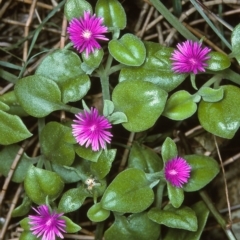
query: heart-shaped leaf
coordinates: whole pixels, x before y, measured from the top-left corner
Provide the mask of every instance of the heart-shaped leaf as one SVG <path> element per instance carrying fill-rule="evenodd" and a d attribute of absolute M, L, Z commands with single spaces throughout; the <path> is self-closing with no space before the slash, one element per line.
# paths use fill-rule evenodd
<path fill-rule="evenodd" d="M 128 167 L 131 168 L 137 168 L 142 170 L 147 173 L 154 173 L 159 171 L 162 170 L 163 164 L 162 160 L 158 154 L 156 153 L 151 149 L 139 144 L 138 142 L 133 142 L 130 153 L 128 161 Z"/>
<path fill-rule="evenodd" d="M 142 41 L 134 35 L 132 34 L 124 34 L 122 38 L 118 40 L 114 39 L 110 41 L 108 47 L 111 54 L 117 61 L 123 64 L 130 66 L 140 66 L 144 62 L 146 55 L 146 50 L 144 45 Z"/>
<path fill-rule="evenodd" d="M 84 0 L 68 0 L 65 4 L 64 9 L 64 13 L 68 21 L 72 20 L 74 18 L 78 18 L 84 15 L 84 11 L 90 11 L 88 12 L 92 13 L 92 8 L 90 3 Z"/>
<path fill-rule="evenodd" d="M 109 217 L 110 213 L 111 212 L 107 210 L 102 208 L 101 204 L 99 203 L 94 204 L 89 210 L 88 209 L 87 215 L 90 220 L 94 222 L 100 222 L 105 220 Z"/>
<path fill-rule="evenodd" d="M 57 84 L 52 80 L 43 76 L 33 75 L 34 76 L 29 76 L 18 80 L 15 86 L 14 90 L 17 98 L 24 110 L 30 115 L 39 118 L 44 117 L 56 110 L 61 109 L 63 105 L 61 102 L 61 93 L 59 88 Z"/>
<path fill-rule="evenodd" d="M 93 162 L 97 162 L 100 155 L 101 155 L 102 151 L 103 150 L 98 151 L 94 151 L 90 148 L 87 148 L 83 146 L 79 145 L 77 145 L 76 147 L 75 145 L 75 150 L 78 155 L 79 156 L 85 159 Z"/>
<path fill-rule="evenodd" d="M 1 110 L 0 111 L 0 127 L 1 131 L 0 138 L 0 144 L 5 145 L 7 145 L 22 141 L 23 140 L 32 136 L 32 135 L 28 130 L 22 121 L 21 118 L 15 115 L 12 115 Z"/>
<path fill-rule="evenodd" d="M 127 123 L 123 123 L 123 125 L 127 130 L 135 132 L 143 131 L 153 126 L 156 121 L 160 116 L 164 109 L 167 97 L 167 93 L 152 83 L 143 81 L 132 80 L 130 81 L 124 81 L 118 84 L 115 88 L 112 95 L 112 99 L 114 103 L 115 109 L 126 114 L 128 121 Z"/>
<path fill-rule="evenodd" d="M 146 212 L 142 212 L 142 213 L 133 214 L 127 217 L 115 214 L 115 220 L 114 222 L 109 229 L 107 229 L 104 236 L 106 240 L 131 240 L 135 239 L 140 240 L 144 240 L 148 239 L 155 240 L 159 239 L 160 230 L 159 225 L 149 219 Z"/>
<path fill-rule="evenodd" d="M 161 210 L 158 208 L 153 208 L 148 212 L 148 216 L 151 220 L 160 224 L 162 224 L 168 227 L 180 229 L 184 229 L 190 231 L 196 231 L 198 228 L 197 218 L 195 213 L 191 208 L 187 207 L 182 207 L 177 209 L 171 206 L 172 205 L 168 205 L 163 209 L 165 210 Z"/>
<path fill-rule="evenodd" d="M 108 27 L 110 28 L 123 29 L 126 27 L 126 15 L 124 9 L 120 3 L 116 0 L 98 0 L 96 4 L 96 9 L 95 9 L 97 16 L 101 16 L 104 20 L 104 24 Z"/>
<path fill-rule="evenodd" d="M 219 164 L 212 158 L 207 156 L 201 155 L 185 155 L 184 157 L 190 165 L 191 166 L 191 170 L 190 177 L 188 181 L 183 187 L 184 191 L 190 192 L 199 190 L 200 189 L 207 185 L 219 172 Z"/>
<path fill-rule="evenodd" d="M 40 137 L 41 148 L 44 155 L 47 159 L 55 163 L 62 165 L 70 166 L 73 162 L 75 157 L 75 153 L 73 145 L 68 143 L 65 138 L 66 137 L 70 134 L 71 134 L 71 128 L 64 126 L 63 125 L 56 122 L 49 122 L 42 130 Z"/>
<path fill-rule="evenodd" d="M 177 188 L 173 186 L 169 183 L 167 181 L 168 196 L 171 203 L 175 208 L 179 208 L 182 204 L 184 200 L 184 193 L 182 188 Z"/>
<path fill-rule="evenodd" d="M 223 70 L 229 67 L 231 63 L 229 57 L 225 54 L 219 52 L 215 52 L 213 51 L 208 54 L 210 57 L 210 58 L 207 62 L 208 66 L 207 64 L 206 70 L 207 69 L 214 71 L 218 71 Z"/>
<path fill-rule="evenodd" d="M 173 120 L 183 120 L 190 117 L 191 116 L 196 112 L 197 108 L 197 106 L 195 102 L 194 103 L 194 98 L 191 94 L 184 90 L 179 90 L 181 91 L 176 92 L 173 94 L 171 96 L 167 101 L 163 114 L 165 116 Z"/>
<path fill-rule="evenodd" d="M 62 50 L 57 50 L 52 53 L 46 57 L 44 59 L 38 67 L 36 71 L 36 75 L 40 75 L 55 81 L 58 85 L 61 91 L 62 95 L 62 100 L 64 103 L 77 101 L 83 98 L 86 94 L 90 88 L 90 80 L 88 76 L 81 69 L 81 60 L 77 54 L 69 50 L 61 49 Z"/>
<path fill-rule="evenodd" d="M 105 209 L 118 212 L 125 213 L 129 212 L 130 213 L 134 213 L 141 212 L 151 205 L 154 199 L 153 190 L 149 187 L 149 183 L 143 171 L 139 169 L 130 168 L 118 174 L 116 178 L 113 180 L 106 190 L 101 200 L 102 207 Z M 141 199 L 141 201 L 138 200 Z"/>
<path fill-rule="evenodd" d="M 108 174 L 111 169 L 113 160 L 115 159 L 116 153 L 116 149 L 109 149 L 111 150 L 103 151 L 102 152 L 97 162 L 92 162 L 90 167 L 91 169 L 91 171 L 96 178 L 97 176 L 97 179 L 103 179 Z"/>
<path fill-rule="evenodd" d="M 59 211 L 62 212 L 66 213 L 70 212 L 75 211 L 80 208 L 87 196 L 88 198 L 89 194 L 86 190 L 86 189 L 80 186 L 79 188 L 74 188 L 70 189 L 64 193 L 60 200 L 58 207 Z"/>
<path fill-rule="evenodd" d="M 11 215 L 13 217 L 18 217 L 23 216 L 27 214 L 31 208 L 32 204 L 32 201 L 28 198 L 29 197 L 25 195 L 21 204 L 21 205 L 14 209 Z"/>
<path fill-rule="evenodd" d="M 175 143 L 171 138 L 167 137 L 164 142 L 162 146 L 162 152 L 161 150 L 162 156 L 162 158 L 165 163 L 169 160 L 170 160 L 177 156 L 178 154 L 177 147 Z"/>
<path fill-rule="evenodd" d="M 199 89 L 198 94 L 203 97 L 201 98 L 206 102 L 217 102 L 221 100 L 224 96 L 224 91 L 222 87 L 218 88 L 219 89 L 215 89 L 208 87 L 203 87 Z"/>
<path fill-rule="evenodd" d="M 15 144 L 4 147 L 0 153 L 0 172 L 6 177 L 7 177 L 12 165 L 15 158 L 19 153 L 20 147 L 17 145 L 13 145 Z M 14 168 L 14 173 L 11 180 L 14 182 L 19 183 L 23 182 L 24 179 L 26 175 L 26 169 L 28 169 L 33 163 L 33 159 L 32 159 L 25 154 L 27 153 L 23 153 L 15 169 Z"/>
<path fill-rule="evenodd" d="M 232 50 L 232 54 L 237 60 L 240 65 L 240 24 L 239 24 L 233 29 L 231 37 Z"/>
<path fill-rule="evenodd" d="M 24 182 L 24 188 L 29 198 L 35 203 L 39 205 L 44 204 L 45 204 L 47 196 L 49 200 L 55 200 L 61 193 L 63 189 L 64 185 L 64 184 L 60 177 L 56 173 L 46 170 L 31 166 L 27 171 L 26 176 Z"/>
<path fill-rule="evenodd" d="M 151 82 L 158 86 L 165 91 L 169 92 L 176 88 L 180 84 L 184 81 L 188 74 L 177 74 L 172 71 L 171 67 L 171 63 L 170 59 L 173 49 L 164 47 L 159 44 L 151 42 L 144 42 L 145 47 L 147 53 L 145 62 L 139 67 L 131 67 L 123 68 L 120 73 L 119 81 L 131 80 L 146 81 Z"/>
<path fill-rule="evenodd" d="M 77 224 L 75 224 L 72 220 L 65 216 L 60 217 L 64 220 L 65 220 L 66 226 L 65 230 L 66 230 L 67 233 L 73 233 L 77 232 L 81 230 L 81 227 Z"/>
<path fill-rule="evenodd" d="M 26 231 L 24 230 L 21 234 L 19 240 L 38 240 L 38 238 L 34 235 L 33 235 L 31 231 Z"/>
<path fill-rule="evenodd" d="M 201 239 L 201 235 L 204 229 L 207 219 L 208 219 L 209 211 L 204 202 L 200 201 L 201 202 L 198 202 L 192 206 L 191 207 L 194 211 L 196 214 L 198 222 L 198 227 L 197 231 L 193 232 L 185 230 L 173 228 L 169 228 L 166 235 L 164 236 L 163 240 L 171 240 L 175 239 L 180 240 L 199 240 Z"/>
<path fill-rule="evenodd" d="M 65 183 L 70 183 L 77 182 L 81 180 L 80 176 L 76 173 L 75 168 L 65 166 L 54 163 L 52 163 L 52 168 L 54 171 L 55 172 L 60 176 Z"/>
<path fill-rule="evenodd" d="M 231 139 L 234 135 L 238 129 L 240 125 L 240 111 L 237 110 L 240 104 L 240 90 L 238 87 L 230 85 L 222 86 L 224 92 L 224 96 L 222 100 L 217 102 L 206 102 L 202 100 L 199 105 L 198 112 L 198 117 L 200 122 L 204 129 L 213 134 L 219 136 L 223 138 Z"/>

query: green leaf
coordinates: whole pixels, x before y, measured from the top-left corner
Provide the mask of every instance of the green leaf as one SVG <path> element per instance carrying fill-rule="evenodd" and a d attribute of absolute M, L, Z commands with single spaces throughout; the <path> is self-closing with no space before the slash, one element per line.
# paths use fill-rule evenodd
<path fill-rule="evenodd" d="M 222 100 L 217 102 L 212 103 L 206 102 L 202 100 L 199 105 L 198 112 L 198 117 L 200 122 L 204 129 L 213 134 L 219 136 L 223 138 L 231 139 L 234 135 L 238 129 L 240 125 L 240 111 L 238 111 L 240 103 L 240 90 L 238 87 L 230 85 L 222 86 L 224 92 L 224 96 Z"/>
<path fill-rule="evenodd" d="M 8 105 L 1 101 L 0 102 L 0 110 L 3 111 L 8 111 L 10 108 Z"/>
<path fill-rule="evenodd" d="M 61 49 L 62 50 L 57 50 L 52 53 L 46 57 L 44 59 L 38 67 L 36 71 L 36 75 L 40 75 L 55 81 L 58 85 L 61 91 L 62 95 L 62 100 L 64 103 L 77 101 L 83 98 L 86 94 L 90 88 L 90 80 L 88 76 L 80 69 L 81 64 L 81 60 L 77 54 L 69 50 Z"/>
<path fill-rule="evenodd" d="M 104 20 L 104 25 L 105 25 L 110 28 L 123 29 L 126 27 L 126 15 L 124 9 L 120 3 L 116 0 L 98 0 L 96 4 L 96 9 L 95 9 L 97 16 L 102 17 Z"/>
<path fill-rule="evenodd" d="M 15 86 L 14 90 L 17 98 L 24 110 L 30 115 L 39 118 L 44 117 L 56 110 L 61 109 L 63 105 L 61 102 L 61 93 L 59 88 L 57 84 L 53 81 L 48 78 L 42 76 L 36 75 L 32 75 L 34 76 L 29 76 L 18 80 Z"/>
<path fill-rule="evenodd" d="M 75 211 L 80 208 L 85 200 L 89 195 L 86 190 L 82 187 L 78 187 L 80 188 L 73 188 L 66 191 L 62 196 L 59 203 L 58 208 L 59 211 L 62 212 L 66 213 Z"/>
<path fill-rule="evenodd" d="M 126 114 L 128 121 L 127 123 L 123 123 L 123 125 L 128 131 L 137 132 L 143 131 L 148 129 L 153 126 L 162 113 L 163 112 L 167 97 L 167 93 L 163 90 L 155 86 L 156 85 L 149 82 L 133 80 L 131 81 L 125 81 L 121 82 L 115 87 L 113 91 L 112 98 L 116 111 L 122 112 Z"/>
<path fill-rule="evenodd" d="M 104 100 L 103 114 L 106 118 L 107 117 L 113 113 L 114 109 L 114 105 L 112 101 L 108 100 Z"/>
<path fill-rule="evenodd" d="M 168 196 L 170 201 L 173 206 L 173 207 L 178 208 L 181 206 L 184 200 L 184 193 L 182 188 L 177 188 L 173 186 L 168 182 L 167 181 Z"/>
<path fill-rule="evenodd" d="M 146 51 L 145 47 L 143 43 L 139 38 L 132 34 L 124 34 L 121 39 L 117 40 L 118 39 L 114 39 L 110 41 L 108 46 L 110 54 L 119 62 L 128 66 L 138 66 L 142 65 L 145 59 L 146 55 Z"/>
<path fill-rule="evenodd" d="M 208 87 L 203 87 L 199 89 L 198 93 L 201 97 L 202 96 L 203 101 L 208 102 L 217 102 L 223 99 L 224 95 L 224 91 L 222 87 L 218 88 L 220 89 L 215 89 Z"/>
<path fill-rule="evenodd" d="M 130 153 L 128 161 L 128 168 L 135 168 L 143 170 L 146 173 L 154 173 L 159 171 L 162 170 L 163 166 L 163 164 L 162 160 L 159 155 L 149 148 L 139 144 L 138 142 L 133 142 Z"/>
<path fill-rule="evenodd" d="M 49 199 L 50 200 L 55 200 L 61 193 L 63 189 L 64 185 L 64 184 L 60 177 L 56 173 L 45 170 L 32 166 L 27 170 L 26 175 L 24 182 L 24 186 L 26 193 L 31 200 L 35 203 L 39 205 L 44 204 L 46 200 L 47 195 Z"/>
<path fill-rule="evenodd" d="M 105 192 L 101 200 L 102 207 L 105 209 L 118 212 L 125 213 L 135 213 L 140 212 L 144 210 L 151 205 L 154 199 L 154 195 L 152 190 L 149 186 L 149 183 L 143 171 L 138 169 L 132 169 L 128 169 L 118 174 L 108 187 Z M 138 200 L 141 199 L 141 201 Z"/>
<path fill-rule="evenodd" d="M 122 112 L 114 112 L 110 117 L 109 115 L 108 120 L 113 124 L 115 124 L 124 123 L 128 121 L 127 118 L 127 116 Z"/>
<path fill-rule="evenodd" d="M 64 9 L 64 13 L 68 21 L 72 20 L 74 18 L 78 18 L 84 15 L 84 11 L 90 11 L 88 12 L 92 13 L 92 8 L 89 2 L 88 2 L 84 0 L 68 0 L 65 4 Z"/>
<path fill-rule="evenodd" d="M 233 55 L 235 57 L 239 64 L 240 64 L 240 24 L 239 24 L 233 29 L 231 37 L 232 50 L 232 54 L 230 55 Z"/>
<path fill-rule="evenodd" d="M 103 50 L 103 49 L 95 49 L 93 53 L 89 54 L 87 58 L 85 50 L 82 54 L 82 58 L 84 62 L 90 69 L 94 70 L 98 67 L 99 67 L 100 64 L 103 58 L 104 53 Z"/>
<path fill-rule="evenodd" d="M 54 171 L 55 172 L 60 176 L 65 183 L 70 183 L 77 182 L 81 179 L 77 173 L 72 169 L 74 168 L 64 166 L 54 163 L 52 163 L 52 168 Z"/>
<path fill-rule="evenodd" d="M 32 135 L 28 130 L 22 121 L 21 118 L 15 115 L 12 115 L 0 110 L 0 126 L 1 130 L 0 139 L 0 144 L 5 145 L 7 145 L 19 142 L 23 140 L 32 136 Z"/>
<path fill-rule="evenodd" d="M 112 165 L 113 160 L 114 161 L 116 154 L 116 149 L 109 149 L 111 150 L 103 151 L 99 157 L 97 162 L 92 162 L 90 166 L 91 170 L 91 171 L 96 178 L 99 179 L 103 179 L 108 174 L 111 169 Z"/>
<path fill-rule="evenodd" d="M 227 68 L 231 65 L 230 59 L 227 55 L 220 52 L 215 52 L 213 51 L 208 54 L 210 57 L 211 58 L 207 61 L 208 67 L 207 65 L 206 69 L 214 71 L 218 71 L 223 70 Z"/>
<path fill-rule="evenodd" d="M 42 130 L 40 137 L 41 148 L 42 152 L 47 159 L 55 163 L 62 165 L 70 166 L 73 163 L 75 156 L 74 146 L 66 141 L 66 137 L 70 134 L 71 134 L 71 128 L 62 125 L 62 124 L 55 122 L 49 122 Z"/>
<path fill-rule="evenodd" d="M 32 232 L 28 231 L 23 231 L 20 236 L 19 240 L 39 240 L 39 238 L 37 238 L 34 234 L 33 236 Z"/>
<path fill-rule="evenodd" d="M 100 222 L 106 220 L 110 215 L 110 211 L 107 210 L 102 208 L 102 207 L 100 203 L 98 203 L 94 204 L 91 208 L 90 207 L 87 213 L 88 218 L 92 221 L 95 222 Z"/>
<path fill-rule="evenodd" d="M 29 231 L 30 230 L 29 219 L 27 216 L 26 218 L 25 218 L 20 221 L 20 225 L 24 230 Z"/>
<path fill-rule="evenodd" d="M 191 207 L 194 211 L 196 214 L 198 222 L 198 228 L 196 232 L 192 232 L 184 230 L 179 229 L 169 228 L 166 235 L 165 235 L 163 240 L 171 240 L 175 239 L 182 240 L 199 240 L 201 239 L 201 235 L 204 229 L 209 213 L 209 211 L 204 202 L 200 201 L 201 202 L 198 202 Z"/>
<path fill-rule="evenodd" d="M 165 116 L 173 120 L 183 120 L 188 118 L 193 115 L 196 111 L 197 110 L 197 106 L 192 95 L 186 91 L 185 90 L 181 90 L 177 92 L 176 92 L 173 94 L 171 96 L 167 101 L 163 114 Z"/>
<path fill-rule="evenodd" d="M 151 82 L 158 86 L 162 89 L 168 92 L 172 91 L 174 89 L 183 82 L 188 75 L 186 74 L 178 74 L 174 73 L 171 69 L 171 61 L 170 59 L 173 49 L 171 48 L 164 47 L 157 43 L 149 42 L 144 42 L 145 47 L 147 52 L 145 63 L 139 67 L 131 67 L 123 68 L 120 73 L 119 80 L 121 82 L 127 80 L 134 80 Z"/>
<path fill-rule="evenodd" d="M 115 220 L 113 224 L 106 230 L 104 236 L 105 240 L 131 240 L 135 239 L 140 240 L 145 240 L 149 239 L 154 240 L 158 240 L 159 238 L 160 230 L 159 225 L 149 219 L 146 212 L 141 212 L 143 213 L 131 214 L 131 215 L 127 217 L 115 214 Z"/>
<path fill-rule="evenodd" d="M 197 218 L 195 213 L 191 208 L 187 207 L 181 207 L 177 209 L 171 206 L 172 205 L 167 205 L 164 210 L 160 210 L 159 208 L 152 208 L 148 213 L 148 217 L 153 221 L 171 228 L 184 229 L 190 231 L 197 231 L 198 227 L 198 225 Z"/>
<path fill-rule="evenodd" d="M 18 154 L 20 147 L 17 145 L 10 145 L 5 147 L 4 147 L 0 153 L 0 172 L 6 177 L 7 177 L 12 165 L 14 160 Z M 11 180 L 14 182 L 19 183 L 23 182 L 24 179 L 26 175 L 26 169 L 28 169 L 33 163 L 32 158 L 28 157 L 25 153 L 23 153 L 14 171 L 14 173 Z"/>
<path fill-rule="evenodd" d="M 162 146 L 162 158 L 165 164 L 168 160 L 170 160 L 177 156 L 178 154 L 177 147 L 175 143 L 171 138 L 167 137 L 164 142 Z"/>
<path fill-rule="evenodd" d="M 189 192 L 196 191 L 202 188 L 208 184 L 219 172 L 219 165 L 213 158 L 202 155 L 185 155 L 184 158 L 190 165 L 191 166 L 191 170 L 190 177 L 187 184 L 186 182 L 183 187 L 184 191 Z"/>
<path fill-rule="evenodd" d="M 18 117 L 28 116 L 28 115 L 23 109 L 20 105 L 16 97 L 14 90 L 12 90 L 0 96 L 0 105 L 1 110 L 6 111 L 10 114 L 20 116 Z"/>
<path fill-rule="evenodd" d="M 21 205 L 15 208 L 12 213 L 12 217 L 18 217 L 26 215 L 29 211 L 31 209 L 32 201 L 25 195 L 21 204 Z"/>
<path fill-rule="evenodd" d="M 80 157 L 93 162 L 97 162 L 100 155 L 101 155 L 102 151 L 103 150 L 98 151 L 94 151 L 90 148 L 87 148 L 83 146 L 78 145 L 76 146 L 75 147 L 75 152 L 76 152 L 79 157 L 80 155 Z"/>
<path fill-rule="evenodd" d="M 77 223 L 76 225 L 73 221 L 72 223 L 72 220 L 65 216 L 60 217 L 64 220 L 65 220 L 66 226 L 65 230 L 66 230 L 67 233 L 75 233 L 81 230 L 81 228 Z"/>

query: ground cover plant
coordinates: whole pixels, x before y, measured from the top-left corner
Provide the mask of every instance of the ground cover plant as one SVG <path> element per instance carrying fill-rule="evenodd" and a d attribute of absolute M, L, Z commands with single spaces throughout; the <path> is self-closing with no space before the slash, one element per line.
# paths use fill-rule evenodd
<path fill-rule="evenodd" d="M 79 239 L 132 240 L 161 239 L 165 240 L 230 239 L 237 239 L 239 235 L 237 220 L 233 220 L 231 204 L 238 206 L 238 202 L 231 201 L 225 172 L 228 164 L 232 175 L 237 176 L 238 172 L 232 163 L 239 159 L 238 147 L 233 140 L 237 140 L 240 121 L 240 88 L 239 64 L 240 60 L 240 25 L 235 20 L 233 25 L 223 19 L 223 10 L 238 6 L 235 1 L 212 2 L 213 7 L 218 4 L 218 15 L 209 3 L 192 0 L 183 2 L 177 0 L 167 3 L 156 0 L 134 2 L 111 0 L 88 1 L 84 0 L 52 1 L 52 7 L 46 2 L 29 1 L 30 7 L 23 38 L 19 41 L 1 46 L 4 57 L 0 64 L 0 74 L 2 85 L 0 100 L 0 145 L 0 176 L 3 183 L 0 195 L 1 232 L 0 239 L 32 240 Z M 40 35 L 46 30 L 60 34 L 60 41 L 53 47 L 43 45 L 47 35 Z M 192 9 L 196 15 L 191 21 L 207 26 L 207 31 L 197 31 L 189 24 L 183 22 L 187 12 L 190 16 Z M 221 151 L 226 144 L 234 146 L 233 155 L 229 153 L 223 162 Z M 215 198 L 213 190 L 217 183 L 221 181 L 221 199 Z M 39 23 L 29 31 L 29 27 L 35 13 Z M 11 8 L 11 1 L 4 3 L 3 12 Z M 11 233 L 10 222 L 21 229 Z M 23 60 L 18 57 L 18 49 L 23 49 Z M 49 9 L 41 14 L 37 13 L 40 7 Z M 8 196 L 14 196 L 9 205 Z M 3 24 L 3 30 L 7 33 L 7 27 Z M 3 19 L 3 23 L 12 22 Z M 235 216 L 239 220 L 239 211 Z M 210 35 L 216 43 L 210 40 Z"/>

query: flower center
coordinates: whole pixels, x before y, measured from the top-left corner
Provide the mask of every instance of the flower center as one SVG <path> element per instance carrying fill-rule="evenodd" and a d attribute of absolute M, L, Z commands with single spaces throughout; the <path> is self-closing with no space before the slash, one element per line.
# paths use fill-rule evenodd
<path fill-rule="evenodd" d="M 86 39 L 90 39 L 92 35 L 92 32 L 88 30 L 84 30 L 82 34 L 82 36 Z"/>
<path fill-rule="evenodd" d="M 197 65 L 198 62 L 197 62 L 195 58 L 190 58 L 189 61 L 192 65 Z"/>
<path fill-rule="evenodd" d="M 172 175 L 177 175 L 179 173 L 174 169 L 170 170 L 169 169 L 169 174 Z"/>
<path fill-rule="evenodd" d="M 53 218 L 49 218 L 46 222 L 47 227 L 48 226 L 51 226 L 52 222 L 53 222 L 52 219 Z"/>
<path fill-rule="evenodd" d="M 95 130 L 96 130 L 97 126 L 95 124 L 91 126 L 90 129 L 93 133 Z"/>

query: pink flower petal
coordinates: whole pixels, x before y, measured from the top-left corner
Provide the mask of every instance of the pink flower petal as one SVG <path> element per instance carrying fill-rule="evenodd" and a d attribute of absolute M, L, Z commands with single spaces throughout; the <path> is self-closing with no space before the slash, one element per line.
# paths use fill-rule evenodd
<path fill-rule="evenodd" d="M 176 157 L 166 162 L 164 169 L 165 179 L 175 187 L 182 188 L 183 184 L 187 183 L 190 177 L 191 167 L 187 162 L 186 160 L 180 157 Z"/>
<path fill-rule="evenodd" d="M 106 147 L 106 143 L 110 143 L 111 141 L 112 135 L 109 130 L 112 126 L 108 119 L 103 116 L 99 115 L 98 110 L 94 108 L 91 108 L 90 112 L 84 110 L 84 113 L 79 113 L 75 115 L 77 119 L 73 120 L 74 124 L 72 124 L 72 133 L 76 140 L 81 146 L 86 145 L 86 147 L 90 146 L 90 144 L 93 151 L 98 151 L 101 149 L 105 149 Z"/>
<path fill-rule="evenodd" d="M 67 232 L 65 231 L 66 225 L 65 220 L 61 219 L 62 213 L 59 214 L 55 212 L 50 212 L 48 206 L 46 205 L 42 205 L 37 208 L 37 209 L 33 208 L 37 215 L 29 215 L 29 220 L 30 218 L 29 224 L 31 225 L 30 229 L 32 232 L 32 234 L 39 238 L 40 236 L 42 240 L 55 240 L 56 238 L 57 237 L 64 238 L 62 232 Z"/>
<path fill-rule="evenodd" d="M 206 61 L 210 58 L 208 54 L 211 50 L 210 48 L 206 47 L 202 47 L 202 44 L 198 42 L 190 41 L 192 40 L 188 40 L 180 44 L 179 42 L 177 45 L 177 49 L 174 50 L 170 59 L 173 61 L 172 64 L 172 70 L 177 73 L 192 73 L 196 74 L 200 72 L 205 72 L 205 67 L 207 67 L 207 65 Z"/>
<path fill-rule="evenodd" d="M 67 29 L 68 34 L 69 32 L 69 37 L 72 42 L 74 47 L 81 53 L 85 50 L 87 58 L 89 54 L 94 52 L 96 48 L 97 49 L 100 49 L 101 47 L 97 40 L 102 40 L 106 41 L 109 39 L 104 36 L 104 35 L 107 31 L 108 30 L 106 26 L 102 25 L 103 21 L 104 20 L 100 17 L 96 17 L 95 13 L 92 17 L 90 13 L 91 12 L 85 11 L 84 16 L 79 18 L 80 19 L 75 18 L 70 21 L 69 26 Z"/>

